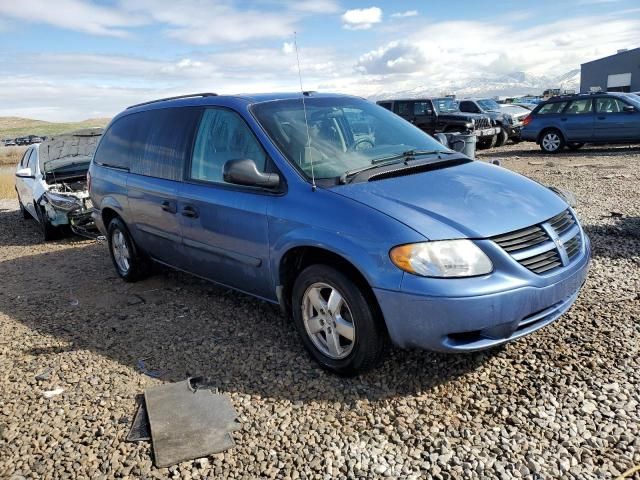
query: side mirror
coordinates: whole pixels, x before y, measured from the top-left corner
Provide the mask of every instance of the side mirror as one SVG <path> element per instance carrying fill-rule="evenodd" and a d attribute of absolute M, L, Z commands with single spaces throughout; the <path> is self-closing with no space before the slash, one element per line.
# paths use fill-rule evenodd
<path fill-rule="evenodd" d="M 623 112 L 627 112 L 628 113 L 636 111 L 635 107 L 631 105 L 625 105 L 623 108 Z"/>
<path fill-rule="evenodd" d="M 240 185 L 267 188 L 272 189 L 277 188 L 280 184 L 280 176 L 276 173 L 265 173 L 259 172 L 255 163 L 252 159 L 234 159 L 226 162 L 223 168 L 223 178 L 225 182 Z"/>
<path fill-rule="evenodd" d="M 26 167 L 28 168 L 22 168 L 16 171 L 16 177 L 25 178 L 35 178 L 32 172 L 31 168 Z"/>

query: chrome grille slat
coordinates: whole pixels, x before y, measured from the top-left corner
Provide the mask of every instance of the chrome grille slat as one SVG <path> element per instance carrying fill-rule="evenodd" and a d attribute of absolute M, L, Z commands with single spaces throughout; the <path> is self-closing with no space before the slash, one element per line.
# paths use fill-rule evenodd
<path fill-rule="evenodd" d="M 508 234 L 493 237 L 493 239 L 496 243 L 500 243 L 504 241 L 508 241 L 528 234 L 534 232 L 541 232 L 543 231 L 540 227 L 536 226 L 530 228 L 519 230 L 515 232 Z"/>
<path fill-rule="evenodd" d="M 521 264 L 528 267 L 541 261 L 552 257 L 556 258 L 559 256 L 555 250 L 550 251 L 533 257 L 528 258 L 525 260 L 520 261 Z"/>
<path fill-rule="evenodd" d="M 490 238 L 524 267 L 537 274 L 547 273 L 563 266 L 563 258 L 558 247 L 554 243 L 554 238 L 559 238 L 566 253 L 566 257 L 571 261 L 580 253 L 582 243 L 581 234 L 576 220 L 568 208 L 563 212 L 542 223 Z"/>

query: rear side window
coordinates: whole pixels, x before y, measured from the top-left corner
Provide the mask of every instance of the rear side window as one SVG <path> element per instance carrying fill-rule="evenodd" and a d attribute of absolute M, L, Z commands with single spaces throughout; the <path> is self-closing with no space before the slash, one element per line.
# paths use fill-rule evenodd
<path fill-rule="evenodd" d="M 100 165 L 118 168 L 129 169 L 131 165 L 135 147 L 136 135 L 139 125 L 136 115 L 129 115 L 116 120 L 108 129 L 101 140 L 94 155 L 94 162 Z"/>
<path fill-rule="evenodd" d="M 577 115 L 588 114 L 592 113 L 592 98 L 585 99 L 575 100 L 570 103 L 565 113 L 571 115 Z"/>
<path fill-rule="evenodd" d="M 407 116 L 411 115 L 411 110 L 412 102 L 397 102 L 397 114 L 403 116 Z"/>
<path fill-rule="evenodd" d="M 102 165 L 128 169 L 133 173 L 172 180 L 181 180 L 185 163 L 190 153 L 193 137 L 201 111 L 199 108 L 190 108 L 184 107 L 153 110 L 128 115 L 116 121 L 105 134 L 94 157 L 95 162 Z"/>
<path fill-rule="evenodd" d="M 266 154 L 245 121 L 235 112 L 225 109 L 210 108 L 205 110 L 200 123 L 192 157 L 190 177 L 193 179 L 218 183 L 224 183 L 223 174 L 223 167 L 227 161 L 235 159 L 253 159 L 259 171 L 264 172 L 267 167 L 267 159 Z"/>
<path fill-rule="evenodd" d="M 552 114 L 557 114 L 561 112 L 564 108 L 568 102 L 553 102 L 542 105 L 536 113 L 539 115 Z"/>

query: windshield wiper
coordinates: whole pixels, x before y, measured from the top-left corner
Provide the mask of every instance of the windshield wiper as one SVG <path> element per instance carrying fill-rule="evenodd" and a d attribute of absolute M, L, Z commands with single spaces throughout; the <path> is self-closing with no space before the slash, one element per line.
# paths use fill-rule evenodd
<path fill-rule="evenodd" d="M 407 164 L 409 161 L 414 160 L 419 156 L 434 155 L 450 155 L 456 152 L 451 151 L 431 150 L 410 150 L 397 154 L 373 159 L 370 165 L 344 172 L 340 177 L 340 184 L 345 184 L 349 178 L 352 178 L 356 175 L 365 171 L 383 167 L 397 163 L 403 163 Z"/>

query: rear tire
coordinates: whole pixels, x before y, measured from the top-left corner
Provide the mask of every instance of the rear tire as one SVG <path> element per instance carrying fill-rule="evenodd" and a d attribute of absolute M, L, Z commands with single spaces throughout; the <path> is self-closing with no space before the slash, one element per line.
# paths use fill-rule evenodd
<path fill-rule="evenodd" d="M 555 129 L 551 129 L 542 133 L 539 143 L 541 149 L 546 153 L 550 154 L 554 154 L 559 153 L 563 149 L 565 145 L 565 141 L 560 131 Z"/>
<path fill-rule="evenodd" d="M 292 292 L 292 309 L 294 322 L 304 345 L 310 354 L 323 368 L 344 376 L 353 376 L 375 367 L 382 358 L 387 341 L 386 331 L 375 307 L 364 290 L 341 272 L 329 266 L 319 264 L 306 267 L 295 281 Z"/>
<path fill-rule="evenodd" d="M 583 147 L 585 143 L 583 142 L 573 142 L 566 145 L 569 150 L 576 151 Z"/>
<path fill-rule="evenodd" d="M 149 271 L 149 264 L 146 258 L 139 250 L 136 246 L 124 222 L 120 218 L 116 217 L 111 220 L 108 226 L 108 242 L 110 254 L 113 264 L 119 276 L 126 282 L 135 282 L 147 276 Z"/>

